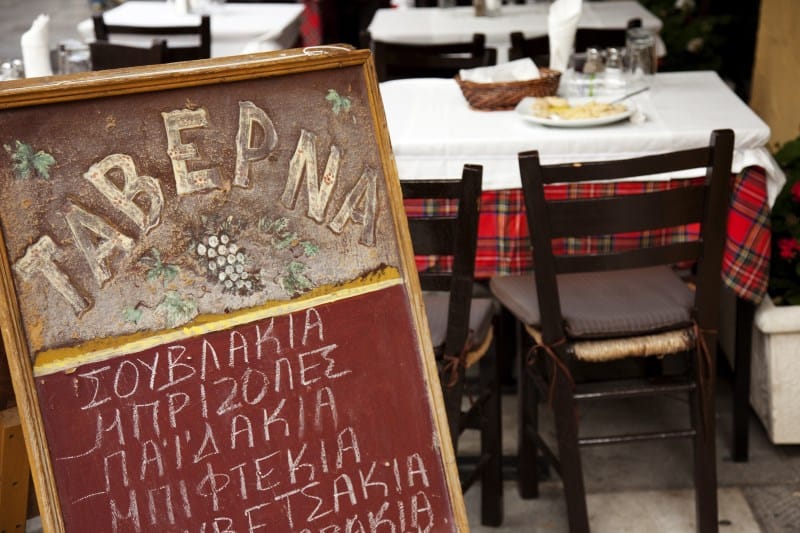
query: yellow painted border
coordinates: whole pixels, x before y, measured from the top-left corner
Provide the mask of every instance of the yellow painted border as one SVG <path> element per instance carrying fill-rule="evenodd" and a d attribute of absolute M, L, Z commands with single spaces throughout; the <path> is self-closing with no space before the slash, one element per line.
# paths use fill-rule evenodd
<path fill-rule="evenodd" d="M 284 315 L 308 308 L 381 290 L 390 287 L 402 284 L 403 280 L 395 267 L 385 267 L 379 271 L 341 285 L 320 287 L 296 299 L 287 301 L 272 301 L 260 306 L 222 315 L 201 315 L 185 325 L 169 330 L 162 330 L 155 334 L 140 333 L 109 339 L 93 340 L 78 346 L 57 349 L 41 352 L 37 355 L 33 370 L 34 377 L 39 377 L 63 371 L 67 371 L 85 364 L 99 362 L 121 355 L 139 352 L 157 346 L 232 328 L 266 318 Z"/>

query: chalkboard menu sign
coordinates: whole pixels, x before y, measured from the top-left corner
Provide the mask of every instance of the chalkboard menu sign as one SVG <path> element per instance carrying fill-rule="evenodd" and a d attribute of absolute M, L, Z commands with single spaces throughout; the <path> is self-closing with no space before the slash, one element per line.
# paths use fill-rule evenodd
<path fill-rule="evenodd" d="M 45 530 L 70 532 L 457 531 L 467 527 L 402 206 L 402 202 L 370 53 L 334 46 L 248 56 L 12 82 L 0 91 L 0 267 L 2 332 L 24 428 Z"/>

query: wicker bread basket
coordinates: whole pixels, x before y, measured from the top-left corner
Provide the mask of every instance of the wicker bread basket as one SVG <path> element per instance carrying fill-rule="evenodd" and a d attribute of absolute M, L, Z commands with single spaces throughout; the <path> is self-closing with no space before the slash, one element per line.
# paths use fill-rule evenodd
<path fill-rule="evenodd" d="M 561 72 L 545 68 L 539 68 L 540 77 L 536 79 L 510 82 L 486 83 L 478 83 L 462 80 L 458 75 L 454 78 L 459 85 L 464 96 L 472 108 L 482 110 L 504 110 L 513 109 L 525 96 L 541 97 L 555 95 L 558 88 Z"/>

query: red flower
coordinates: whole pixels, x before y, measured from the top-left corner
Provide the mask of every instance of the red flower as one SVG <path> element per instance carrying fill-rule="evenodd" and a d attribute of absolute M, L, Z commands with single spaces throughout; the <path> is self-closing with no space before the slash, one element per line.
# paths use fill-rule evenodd
<path fill-rule="evenodd" d="M 800 202 L 800 180 L 796 182 L 792 185 L 791 191 L 791 195 L 794 202 Z"/>
<path fill-rule="evenodd" d="M 795 240 L 791 238 L 783 238 L 778 240 L 777 244 L 781 258 L 785 260 L 790 260 L 794 259 L 797 253 L 800 248 L 800 244 Z"/>

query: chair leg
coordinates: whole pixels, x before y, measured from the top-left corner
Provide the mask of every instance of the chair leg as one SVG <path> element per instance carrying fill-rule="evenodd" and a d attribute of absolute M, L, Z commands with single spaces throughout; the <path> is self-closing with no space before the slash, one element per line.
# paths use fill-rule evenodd
<path fill-rule="evenodd" d="M 691 415 L 696 433 L 693 444 L 694 452 L 695 506 L 696 510 L 697 531 L 701 533 L 717 533 L 718 526 L 716 455 L 715 438 L 716 434 L 714 393 L 715 389 L 716 371 L 715 361 L 713 356 L 709 362 L 711 366 L 706 382 L 702 385 L 698 380 L 698 389 L 691 394 L 690 403 L 692 411 Z M 695 361 L 695 373 L 699 365 L 704 364 L 700 361 Z M 705 392 L 700 385 L 706 388 Z"/>
<path fill-rule="evenodd" d="M 514 367 L 517 354 L 517 344 L 518 340 L 516 339 L 517 321 L 513 314 L 504 307 L 502 307 L 495 320 L 496 326 L 496 349 L 498 354 L 500 379 L 501 386 L 506 386 L 513 387 L 515 384 Z"/>
<path fill-rule="evenodd" d="M 481 474 L 481 520 L 483 525 L 494 527 L 500 526 L 503 521 L 503 489 L 502 466 L 502 419 L 500 384 L 500 362 L 494 344 L 480 362 L 480 387 L 482 391 L 489 391 L 490 396 L 485 405 L 481 414 L 481 455 L 487 457 L 487 463 L 483 466 Z"/>
<path fill-rule="evenodd" d="M 530 339 L 525 335 L 519 335 L 522 326 L 517 323 L 517 345 L 519 349 L 517 354 L 518 368 L 517 378 L 518 426 L 517 477 L 518 489 L 521 499 L 530 499 L 539 497 L 538 483 L 537 444 L 534 435 L 538 434 L 538 396 L 535 383 L 531 379 L 527 369 L 526 352 L 530 345 Z"/>
<path fill-rule="evenodd" d="M 454 454 L 458 453 L 458 442 L 460 434 L 461 405 L 464 387 L 464 369 L 460 368 L 458 377 L 452 386 L 448 386 L 448 381 L 452 377 L 448 374 L 440 374 L 440 378 L 444 403 Z"/>
<path fill-rule="evenodd" d="M 755 311 L 755 304 L 737 297 L 735 308 L 736 321 L 735 350 L 732 421 L 733 429 L 732 457 L 734 462 L 747 462 L 749 457 L 749 422 L 750 406 L 749 402 L 751 375 L 751 366 L 752 330 Z"/>
<path fill-rule="evenodd" d="M 589 533 L 589 526 L 586 499 L 578 440 L 577 404 L 573 396 L 572 385 L 557 367 L 553 371 L 558 373 L 555 383 L 554 402 L 554 414 L 559 453 L 560 472 L 564 488 L 570 533 Z"/>

